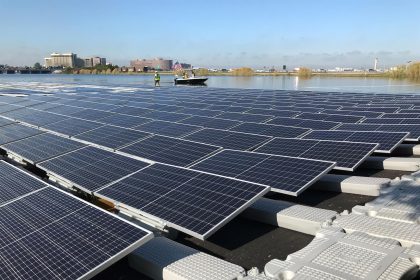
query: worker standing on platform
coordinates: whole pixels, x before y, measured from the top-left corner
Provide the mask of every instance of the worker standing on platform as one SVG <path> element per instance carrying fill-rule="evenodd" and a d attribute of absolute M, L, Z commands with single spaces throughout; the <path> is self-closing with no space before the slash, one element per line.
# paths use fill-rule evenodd
<path fill-rule="evenodd" d="M 156 70 L 155 73 L 154 77 L 155 87 L 158 86 L 160 87 L 160 76 L 158 72 Z"/>

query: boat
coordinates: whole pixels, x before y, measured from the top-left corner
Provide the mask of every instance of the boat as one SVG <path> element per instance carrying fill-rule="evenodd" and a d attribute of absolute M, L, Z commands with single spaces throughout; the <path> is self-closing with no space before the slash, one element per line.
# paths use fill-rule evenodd
<path fill-rule="evenodd" d="M 174 81 L 175 85 L 204 85 L 205 83 L 208 79 L 207 77 L 191 77 L 187 78 L 175 78 Z"/>

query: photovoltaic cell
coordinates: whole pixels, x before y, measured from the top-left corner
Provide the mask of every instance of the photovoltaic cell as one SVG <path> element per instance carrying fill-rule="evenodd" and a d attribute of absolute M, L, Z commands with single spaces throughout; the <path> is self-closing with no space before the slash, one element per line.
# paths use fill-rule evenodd
<path fill-rule="evenodd" d="M 265 142 L 272 138 L 271 137 L 244 133 L 227 131 L 223 130 L 209 129 L 204 129 L 189 135 L 183 138 L 190 140 L 213 145 L 220 146 L 226 149 L 249 150 L 260 145 Z"/>
<path fill-rule="evenodd" d="M 11 124 L 15 123 L 13 122 L 15 121 L 10 120 L 0 117 L 0 126 L 5 126 Z"/>
<path fill-rule="evenodd" d="M 160 164 L 154 164 L 118 182 L 99 191 L 95 195 L 135 208 L 141 213 L 147 214 L 162 220 L 172 227 L 201 239 L 206 238 L 265 193 L 270 189 L 265 186 L 204 173 L 192 170 Z"/>
<path fill-rule="evenodd" d="M 307 129 L 296 127 L 277 125 L 266 124 L 252 123 L 243 123 L 230 129 L 232 131 L 256 134 L 277 137 L 293 138 L 298 137 L 310 131 L 311 130 Z"/>
<path fill-rule="evenodd" d="M 420 138 L 420 125 L 412 124 L 366 124 L 363 123 L 359 124 L 343 124 L 334 129 L 339 130 L 364 131 L 374 131 L 397 132 L 408 132 L 411 134 L 405 139 L 411 141 L 418 141 Z"/>
<path fill-rule="evenodd" d="M 79 134 L 73 137 L 75 138 L 106 147 L 113 149 L 117 149 L 139 140 L 143 139 L 147 137 L 151 136 L 151 134 L 131 129 L 122 128 L 114 126 L 105 125 L 101 127 Z"/>
<path fill-rule="evenodd" d="M 102 187 L 149 165 L 144 162 L 107 151 L 89 146 L 43 162 L 38 165 L 41 169 L 45 170 L 50 174 L 62 178 L 76 187 L 89 192 L 97 190 Z"/>
<path fill-rule="evenodd" d="M 313 131 L 303 137 L 305 139 L 331 140 L 338 141 L 365 142 L 363 143 L 378 143 L 379 145 L 378 149 L 374 152 L 390 153 L 401 143 L 406 139 L 409 133 L 384 132 L 360 131 L 356 132 L 352 131 L 334 130 L 328 130 L 326 131 Z"/>
<path fill-rule="evenodd" d="M 232 120 L 223 119 L 207 117 L 199 116 L 193 116 L 191 117 L 183 120 L 178 123 L 201 126 L 206 128 L 223 129 L 228 129 L 237 125 L 241 124 L 241 122 Z"/>
<path fill-rule="evenodd" d="M 304 128 L 318 130 L 328 130 L 338 126 L 340 123 L 336 122 L 317 120 L 310 120 L 287 118 L 277 117 L 267 122 L 267 124 L 284 125 Z"/>
<path fill-rule="evenodd" d="M 187 166 L 211 154 L 220 149 L 220 147 L 194 142 L 181 139 L 171 138 L 157 135 L 120 149 L 120 151 L 129 154 L 148 159 L 153 161 L 180 166 Z"/>
<path fill-rule="evenodd" d="M 141 228 L 128 223 L 80 200 L 70 195 L 51 187 L 47 187 L 0 207 L 1 234 L 0 249 L 1 266 L 0 273 L 0 279 L 87 279 L 128 254 L 132 251 L 152 238 L 152 234 Z"/>
<path fill-rule="evenodd" d="M 255 151 L 258 152 L 276 155 L 281 155 L 311 159 L 322 160 L 336 162 L 335 169 L 339 169 L 349 171 L 354 171 L 378 146 L 378 144 L 374 144 L 351 142 L 327 141 L 300 139 L 275 138 Z"/>
<path fill-rule="evenodd" d="M 306 159 L 271 155 L 249 152 L 244 152 L 229 150 L 224 150 L 190 167 L 194 169 L 212 173 L 267 185 L 274 191 L 296 196 L 308 187 L 323 175 L 330 171 L 334 167 L 335 163 L 331 162 L 311 160 Z"/>
<path fill-rule="evenodd" d="M 218 115 L 217 118 L 233 120 L 245 122 L 254 122 L 258 123 L 260 122 L 264 122 L 272 118 L 274 118 L 274 116 L 264 115 L 252 114 L 242 113 L 229 112 Z"/>
<path fill-rule="evenodd" d="M 9 154 L 12 153 L 17 155 L 21 157 L 30 163 L 34 164 L 71 151 L 78 149 L 86 145 L 66 138 L 61 137 L 51 134 L 47 133 L 40 134 L 1 146 L 2 149 L 6 150 Z"/>

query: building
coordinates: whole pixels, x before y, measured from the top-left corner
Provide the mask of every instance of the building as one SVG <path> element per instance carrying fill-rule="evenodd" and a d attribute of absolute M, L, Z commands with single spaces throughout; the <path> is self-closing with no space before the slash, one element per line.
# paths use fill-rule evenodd
<path fill-rule="evenodd" d="M 173 62 L 174 61 L 160 58 L 156 58 L 154 59 L 139 59 L 130 61 L 130 66 L 135 68 L 139 71 L 157 70 L 168 71 L 172 70 Z"/>
<path fill-rule="evenodd" d="M 45 58 L 45 66 L 48 67 L 72 67 L 72 68 L 76 66 L 77 59 L 77 55 L 73 53 L 66 53 L 62 54 L 56 53 L 52 53 L 50 57 L 49 58 Z"/>
<path fill-rule="evenodd" d="M 94 67 L 98 65 L 106 65 L 106 58 L 97 57 L 85 58 L 78 58 L 76 54 L 72 53 L 62 54 L 56 53 L 52 53 L 50 57 L 45 58 L 45 66 L 48 67 L 69 67 L 73 68 L 76 67 L 80 68 L 85 67 Z"/>

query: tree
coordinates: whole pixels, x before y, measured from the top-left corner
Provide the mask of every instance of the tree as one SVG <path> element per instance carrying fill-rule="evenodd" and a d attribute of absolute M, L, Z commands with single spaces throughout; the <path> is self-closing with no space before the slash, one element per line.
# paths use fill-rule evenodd
<path fill-rule="evenodd" d="M 304 67 L 300 67 L 298 71 L 298 76 L 304 78 L 310 78 L 312 75 L 312 70 L 309 68 Z"/>
<path fill-rule="evenodd" d="M 251 76 L 255 73 L 254 72 L 251 68 L 245 67 L 241 67 L 243 68 L 238 68 L 233 70 L 232 73 L 232 75 L 239 76 Z"/>
<path fill-rule="evenodd" d="M 36 62 L 33 67 L 36 69 L 41 69 L 42 67 L 40 63 L 38 62 Z"/>

